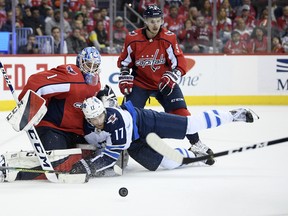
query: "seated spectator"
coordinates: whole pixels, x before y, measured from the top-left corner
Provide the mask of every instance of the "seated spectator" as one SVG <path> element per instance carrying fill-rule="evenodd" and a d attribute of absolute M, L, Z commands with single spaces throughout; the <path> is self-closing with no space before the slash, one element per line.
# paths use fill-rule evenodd
<path fill-rule="evenodd" d="M 96 28 L 90 33 L 89 38 L 90 43 L 97 48 L 100 52 L 104 53 L 108 53 L 107 48 L 109 45 L 108 36 L 104 28 L 104 24 L 103 21 L 98 21 L 96 25 Z"/>
<path fill-rule="evenodd" d="M 192 52 L 197 53 L 208 53 L 209 49 L 212 45 L 213 40 L 213 30 L 211 25 L 205 24 L 205 21 L 204 16 L 201 15 L 197 17 L 196 22 L 196 26 L 193 26 L 192 29 L 193 40 L 192 47 Z"/>
<path fill-rule="evenodd" d="M 268 49 L 267 36 L 265 36 L 265 33 L 263 29 L 259 27 L 255 27 L 252 34 L 251 33 L 251 38 L 248 46 L 249 48 L 249 53 L 256 54 L 264 54 L 268 52 Z"/>
<path fill-rule="evenodd" d="M 74 28 L 71 35 L 68 36 L 66 40 L 67 44 L 68 52 L 70 54 L 76 54 L 80 53 L 81 50 L 88 46 L 84 37 L 82 36 L 81 35 L 81 29 L 79 28 Z"/>
<path fill-rule="evenodd" d="M 61 32 L 59 27 L 55 26 L 51 28 L 51 34 L 54 40 L 54 45 L 50 48 L 54 50 L 54 54 L 66 54 L 68 53 L 67 43 L 65 39 L 63 42 L 63 52 L 61 53 L 61 37 L 60 32 Z M 47 54 L 49 53 L 49 49 L 47 46 L 46 48 L 48 52 Z M 48 44 L 47 45 L 48 47 Z"/>
<path fill-rule="evenodd" d="M 272 38 L 272 53 L 278 53 L 282 54 L 280 53 L 285 53 L 284 49 L 282 45 L 281 39 L 279 37 L 275 36 L 273 37 Z"/>
<path fill-rule="evenodd" d="M 90 18 L 93 16 L 93 14 L 92 16 L 93 12 L 96 8 L 95 1 L 93 0 L 85 0 L 85 4 L 84 4 L 86 7 L 87 13 L 87 17 Z"/>
<path fill-rule="evenodd" d="M 205 23 L 211 25 L 212 23 L 213 18 L 212 15 L 212 9 L 211 5 L 210 0 L 203 0 L 199 11 L 200 11 L 200 13 L 204 18 L 205 19 Z"/>
<path fill-rule="evenodd" d="M 31 7 L 31 10 L 32 16 L 34 19 L 39 21 L 41 27 L 42 35 L 44 35 L 45 31 L 45 22 L 44 15 L 40 14 L 40 11 L 38 7 Z"/>
<path fill-rule="evenodd" d="M 181 4 L 179 7 L 178 14 L 181 15 L 186 19 L 188 19 L 188 17 L 190 6 L 190 0 L 183 0 L 182 6 Z"/>
<path fill-rule="evenodd" d="M 86 7 L 86 5 L 82 4 L 84 5 L 80 5 L 80 8 L 79 13 L 80 11 L 83 17 L 83 21 L 84 27 L 88 28 L 86 27 L 88 26 L 86 26 L 89 21 L 90 17 L 89 18 L 89 13 Z"/>
<path fill-rule="evenodd" d="M 23 45 L 19 47 L 17 53 L 20 54 L 38 54 L 39 52 L 38 46 L 36 42 L 36 38 L 34 34 L 30 34 L 29 36 L 28 34 L 27 40 L 27 44 Z"/>
<path fill-rule="evenodd" d="M 32 28 L 34 33 L 37 35 L 43 35 L 42 27 L 43 29 L 43 27 L 39 19 L 35 18 L 32 14 L 32 11 L 30 6 L 26 6 L 24 10 L 25 10 L 25 16 L 23 18 L 23 23 L 24 27 L 28 27 Z"/>
<path fill-rule="evenodd" d="M 41 4 L 39 6 L 38 4 L 39 13 L 43 18 L 44 21 L 46 17 L 46 9 L 48 8 L 52 8 L 52 2 L 49 0 L 41 0 Z"/>
<path fill-rule="evenodd" d="M 28 0 L 18 0 L 18 2 L 17 6 L 20 8 L 22 15 L 25 14 L 25 6 L 28 6 L 27 1 Z"/>
<path fill-rule="evenodd" d="M 110 19 L 108 15 L 108 11 L 107 8 L 102 8 L 100 9 L 101 19 L 102 19 L 106 30 L 109 35 L 110 27 Z"/>
<path fill-rule="evenodd" d="M 267 29 L 268 27 L 268 16 L 269 14 L 268 9 L 267 7 L 263 9 L 260 15 L 260 18 L 256 20 L 255 25 L 256 23 L 256 26 Z M 280 35 L 280 33 L 277 26 L 277 22 L 272 20 L 271 23 L 271 31 L 272 35 Z"/>
<path fill-rule="evenodd" d="M 103 21 L 102 19 L 100 10 L 97 8 L 93 10 L 92 17 L 91 16 L 86 24 L 86 27 L 88 32 L 92 32 L 96 27 L 96 26 L 99 21 Z M 108 32 L 106 28 L 105 30 L 105 27 L 104 22 L 102 22 L 104 26 L 105 31 Z"/>
<path fill-rule="evenodd" d="M 192 6 L 189 10 L 188 20 L 189 18 L 192 22 L 192 25 L 196 25 L 196 21 L 197 17 L 201 14 L 200 13 L 197 8 L 197 7 Z"/>
<path fill-rule="evenodd" d="M 1 29 L 0 30 L 2 32 L 12 32 L 12 11 L 10 10 L 11 11 L 7 11 L 7 19 L 5 23 L 3 24 Z M 15 26 L 17 28 L 23 27 L 23 25 L 20 19 L 20 21 L 19 21 L 16 17 L 16 21 Z"/>
<path fill-rule="evenodd" d="M 53 27 L 57 27 L 59 28 L 61 27 L 60 22 L 60 11 L 61 10 L 57 9 L 54 11 L 54 15 L 51 20 L 48 20 L 45 27 L 45 31 L 46 35 L 51 35 L 52 29 Z M 64 38 L 67 38 L 69 34 L 70 34 L 72 30 L 70 24 L 64 19 L 63 18 L 63 23 L 64 27 L 63 30 Z"/>
<path fill-rule="evenodd" d="M 283 32 L 284 34 L 284 30 L 288 27 L 288 5 L 284 7 L 283 8 L 283 15 L 277 19 L 277 24 L 282 34 Z"/>
<path fill-rule="evenodd" d="M 240 19 L 240 18 L 244 20 L 246 27 L 250 32 L 252 32 L 255 26 L 255 18 L 251 15 L 250 14 L 250 6 L 248 5 L 243 5 L 241 9 L 242 9 L 241 11 L 241 15 L 236 17 L 234 20 L 233 28 L 234 26 L 235 28 L 238 19 Z"/>
<path fill-rule="evenodd" d="M 248 42 L 250 38 L 250 36 L 252 32 L 250 31 L 251 29 L 248 30 L 246 27 L 246 25 L 243 19 L 242 18 L 238 18 L 236 22 L 236 26 L 235 26 L 234 30 L 239 32 L 240 34 L 240 40 L 244 40 L 244 41 Z"/>
<path fill-rule="evenodd" d="M 179 45 L 181 49 L 182 49 L 184 53 L 190 53 L 194 52 L 192 50 L 193 37 L 192 24 L 193 24 L 191 20 L 189 19 L 187 19 L 184 24 L 184 29 L 182 29 L 179 31 L 178 38 L 180 42 Z"/>
<path fill-rule="evenodd" d="M 236 16 L 236 12 L 235 11 L 231 5 L 229 0 L 223 0 L 222 4 L 221 4 L 220 8 L 224 8 L 226 12 L 226 16 L 231 19 L 232 22 Z"/>
<path fill-rule="evenodd" d="M 231 39 L 227 41 L 224 47 L 223 52 L 226 54 L 247 54 L 248 52 L 248 46 L 246 41 L 242 40 L 240 40 L 240 33 L 237 31 L 233 31 L 231 34 Z"/>
<path fill-rule="evenodd" d="M 285 31 L 282 37 L 281 36 L 282 44 L 282 45 L 284 49 L 285 53 L 288 53 L 288 26 L 285 30 Z"/>
<path fill-rule="evenodd" d="M 53 18 L 54 14 L 54 12 L 52 8 L 53 7 L 46 7 L 45 13 L 45 17 L 44 22 L 46 27 L 46 23 Z M 45 30 L 44 31 L 45 33 Z"/>
<path fill-rule="evenodd" d="M 174 5 L 171 5 L 169 9 L 169 15 L 164 18 L 164 27 L 165 27 L 169 30 L 173 32 L 177 35 L 178 35 L 178 32 L 183 28 L 185 19 L 183 16 L 178 14 L 178 6 Z"/>
<path fill-rule="evenodd" d="M 123 19 L 123 18 L 119 16 L 115 18 L 113 29 L 113 42 L 117 53 L 120 53 L 124 44 L 125 39 L 129 32 L 128 31 L 126 27 L 124 26 Z"/>
<path fill-rule="evenodd" d="M 227 17 L 225 8 L 223 8 L 221 7 L 218 12 L 216 23 L 217 37 L 218 38 L 225 44 L 231 37 L 232 25 L 232 23 L 231 19 Z"/>
<path fill-rule="evenodd" d="M 256 10 L 252 3 L 251 4 L 251 0 L 242 0 L 242 3 L 240 7 L 238 4 L 238 7 L 236 9 L 237 16 L 241 16 L 243 12 L 243 7 L 246 8 L 247 8 L 248 12 L 249 15 L 255 19 L 256 19 L 257 15 Z"/>
<path fill-rule="evenodd" d="M 78 28 L 80 29 L 80 33 L 83 38 L 85 39 L 86 43 L 88 43 L 88 40 L 89 34 L 85 26 L 84 26 L 82 21 L 78 20 L 73 20 L 72 27 L 74 28 Z"/>

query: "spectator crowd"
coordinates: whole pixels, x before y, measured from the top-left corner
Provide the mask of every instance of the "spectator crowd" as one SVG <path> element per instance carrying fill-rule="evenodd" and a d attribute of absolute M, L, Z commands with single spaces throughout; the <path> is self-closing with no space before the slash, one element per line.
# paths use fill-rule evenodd
<path fill-rule="evenodd" d="M 179 43 L 184 53 L 211 53 L 240 54 L 254 54 L 269 53 L 269 44 L 271 44 L 271 53 L 288 53 L 288 4 L 287 0 L 272 0 L 272 6 L 270 11 L 268 5 L 268 0 L 216 0 L 216 17 L 214 20 L 214 0 L 166 0 L 164 4 L 164 27 L 175 33 Z M 97 8 L 97 0 L 63 0 L 64 4 L 63 16 L 64 20 L 62 29 L 61 29 L 60 20 L 61 13 L 59 0 L 16 0 L 16 28 L 27 27 L 33 29 L 33 34 L 27 36 L 27 44 L 18 47 L 17 53 L 48 53 L 40 50 L 35 41 L 38 36 L 50 35 L 53 39 L 53 45 L 45 50 L 53 49 L 54 54 L 61 53 L 77 53 L 87 46 L 94 46 L 102 53 L 120 53 L 126 36 L 129 30 L 125 27 L 123 17 L 117 15 L 112 24 L 108 15 L 108 11 L 106 7 Z M 0 31 L 7 32 L 12 32 L 12 4 L 10 0 L 0 0 Z M 146 7 L 151 4 L 156 4 L 161 6 L 161 0 L 139 0 L 130 2 L 133 8 L 141 15 Z M 61 39 L 60 34 L 61 30 L 63 31 L 64 39 L 62 52 L 60 49 Z M 113 43 L 113 47 L 110 47 L 110 34 L 112 34 Z M 117 1 L 117 4 L 125 4 L 127 1 Z M 136 19 L 134 15 L 130 15 L 131 21 Z M 271 27 L 268 21 L 269 15 L 271 18 Z M 271 31 L 271 37 L 268 38 L 268 31 Z M 113 31 L 109 32 L 111 24 Z"/>

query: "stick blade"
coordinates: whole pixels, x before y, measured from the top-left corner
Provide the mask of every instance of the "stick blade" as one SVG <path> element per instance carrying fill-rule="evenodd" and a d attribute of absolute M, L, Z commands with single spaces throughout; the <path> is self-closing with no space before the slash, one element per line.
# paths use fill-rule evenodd
<path fill-rule="evenodd" d="M 169 159 L 181 164 L 182 164 L 183 160 L 184 157 L 178 152 L 176 151 L 172 148 L 155 133 L 149 133 L 146 138 L 146 140 L 149 146 L 157 152 L 162 155 L 168 158 Z"/>
<path fill-rule="evenodd" d="M 86 174 L 68 174 L 68 173 L 66 174 L 62 173 L 64 174 L 58 174 L 58 182 L 61 183 L 69 183 L 74 184 L 87 183 L 89 180 L 89 176 Z"/>

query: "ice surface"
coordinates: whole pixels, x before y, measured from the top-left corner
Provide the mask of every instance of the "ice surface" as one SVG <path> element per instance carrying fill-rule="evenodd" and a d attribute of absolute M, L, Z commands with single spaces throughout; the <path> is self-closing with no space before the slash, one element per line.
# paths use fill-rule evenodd
<path fill-rule="evenodd" d="M 183 215 L 204 216 L 208 215 L 225 216 L 281 216 L 288 215 L 288 142 L 243 153 L 217 158 L 217 162 L 211 167 L 187 167 L 175 170 L 161 170 L 154 172 L 147 171 L 131 159 L 122 177 L 115 177 L 91 179 L 87 184 L 56 184 L 45 181 L 18 181 L 10 183 L 0 183 L 0 216 L 16 215 L 43 216 L 56 216 L 60 215 L 75 216 L 85 215 L 90 216 L 94 215 L 103 216 L 151 216 L 178 216 Z M 244 106 L 251 108 L 262 118 L 253 124 L 235 123 L 218 128 L 200 132 L 201 139 L 216 152 L 260 142 L 281 138 L 288 136 L 288 106 Z M 3 111 L 0 115 L 0 153 L 13 150 L 32 150 L 31 146 L 25 132 L 16 133 L 4 119 L 8 113 Z M 189 111 L 196 112 L 213 108 L 219 108 L 227 110 L 236 107 L 220 106 L 192 106 Z M 188 147 L 188 141 L 166 140 L 170 145 Z M 127 197 L 119 197 L 118 190 L 122 187 L 127 187 L 129 193 Z M 152 109 L 161 110 L 160 106 Z"/>

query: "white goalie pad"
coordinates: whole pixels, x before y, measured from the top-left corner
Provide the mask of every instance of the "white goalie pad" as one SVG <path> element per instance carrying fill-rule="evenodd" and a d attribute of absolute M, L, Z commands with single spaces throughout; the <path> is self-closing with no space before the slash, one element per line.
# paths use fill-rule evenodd
<path fill-rule="evenodd" d="M 31 127 L 38 124 L 47 112 L 47 109 L 45 105 L 46 101 L 41 96 L 37 95 L 34 91 L 30 90 L 28 90 L 22 99 L 17 105 L 9 114 L 6 118 L 6 119 L 12 126 L 14 130 L 18 132 L 24 130 L 24 131 L 28 131 Z"/>
<path fill-rule="evenodd" d="M 11 167 L 32 168 L 41 166 L 36 155 L 34 151 L 19 151 L 17 152 L 8 152 L 3 154 L 2 157 L 3 157 L 5 162 L 2 166 Z M 53 162 L 62 161 L 69 156 L 73 156 L 82 157 L 82 153 L 81 149 L 77 148 L 73 149 L 69 149 L 57 150 L 46 151 L 47 154 L 50 161 L 53 163 Z M 5 181 L 6 181 L 10 182 L 15 180 L 19 171 L 11 170 L 6 170 L 6 174 Z M 64 163 L 71 163 L 71 161 L 66 160 L 68 161 L 63 162 L 62 166 L 64 167 L 67 165 Z M 64 173 L 63 176 L 65 176 Z"/>

